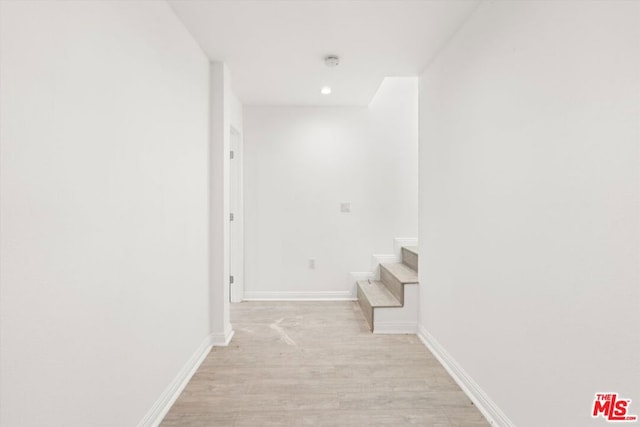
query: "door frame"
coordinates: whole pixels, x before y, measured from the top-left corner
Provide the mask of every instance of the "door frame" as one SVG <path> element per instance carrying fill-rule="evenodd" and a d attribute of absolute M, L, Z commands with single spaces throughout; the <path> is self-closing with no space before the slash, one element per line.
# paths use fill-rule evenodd
<path fill-rule="evenodd" d="M 230 211 L 233 215 L 233 221 L 230 221 L 229 228 L 229 271 L 231 276 L 233 276 L 233 283 L 230 283 L 230 302 L 236 303 L 241 302 L 244 298 L 244 209 L 243 186 L 243 140 L 241 132 L 232 126 L 230 128 L 230 148 L 229 187 L 229 205 Z"/>

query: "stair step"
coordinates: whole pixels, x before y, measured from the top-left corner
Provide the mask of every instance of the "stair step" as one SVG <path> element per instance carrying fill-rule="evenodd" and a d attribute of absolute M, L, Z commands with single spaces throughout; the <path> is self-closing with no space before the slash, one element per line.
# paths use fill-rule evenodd
<path fill-rule="evenodd" d="M 393 295 L 404 305 L 404 284 L 414 284 L 418 283 L 418 279 L 417 272 L 406 265 L 402 263 L 389 263 L 380 265 L 380 279 Z"/>
<path fill-rule="evenodd" d="M 402 262 L 413 270 L 418 271 L 418 256 L 417 247 L 402 247 L 401 252 Z"/>
<path fill-rule="evenodd" d="M 400 302 L 387 288 L 381 281 L 359 281 L 358 286 L 369 301 L 369 305 L 373 308 L 378 307 L 399 307 L 403 305 Z"/>
<path fill-rule="evenodd" d="M 374 322 L 374 309 L 384 307 L 401 307 L 402 305 L 394 295 L 387 288 L 384 283 L 377 281 L 365 281 L 357 281 L 357 292 L 358 302 L 371 331 L 373 332 Z"/>
<path fill-rule="evenodd" d="M 384 260 L 397 260 L 397 255 L 374 255 L 374 264 L 379 271 L 379 280 L 365 280 L 357 281 L 357 298 L 363 314 L 372 332 L 381 331 L 380 333 L 415 333 L 417 323 L 418 305 L 417 299 L 418 289 L 418 246 L 402 246 L 400 250 L 401 262 L 384 263 Z M 405 306 L 405 291 L 408 298 Z M 405 239 L 414 240 L 417 244 L 417 239 Z M 374 321 L 375 317 L 379 318 Z"/>
<path fill-rule="evenodd" d="M 404 246 L 402 248 L 410 252 L 411 252 L 417 256 L 418 254 L 418 247 L 416 246 Z"/>
<path fill-rule="evenodd" d="M 380 268 L 385 270 L 393 276 L 399 282 L 403 284 L 412 283 L 418 283 L 418 276 L 417 271 L 411 268 L 403 263 L 387 263 L 385 264 L 381 264 Z"/>

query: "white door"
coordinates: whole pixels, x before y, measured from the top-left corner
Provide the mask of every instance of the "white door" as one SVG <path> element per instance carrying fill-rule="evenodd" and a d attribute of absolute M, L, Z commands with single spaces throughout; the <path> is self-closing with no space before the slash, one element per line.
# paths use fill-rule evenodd
<path fill-rule="evenodd" d="M 230 142 L 231 151 L 230 156 L 230 210 L 231 214 L 229 232 L 229 250 L 230 292 L 230 302 L 242 302 L 244 292 L 243 273 L 243 225 L 242 180 L 242 141 L 241 134 L 232 128 Z"/>

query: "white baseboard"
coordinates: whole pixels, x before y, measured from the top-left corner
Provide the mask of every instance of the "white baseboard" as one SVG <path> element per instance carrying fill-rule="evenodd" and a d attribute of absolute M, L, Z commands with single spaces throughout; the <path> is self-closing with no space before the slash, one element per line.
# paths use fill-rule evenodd
<path fill-rule="evenodd" d="M 352 291 L 319 291 L 301 292 L 257 291 L 245 291 L 244 301 L 347 301 L 345 300 L 351 301 L 356 299 Z"/>
<path fill-rule="evenodd" d="M 422 325 L 418 325 L 418 336 L 423 343 L 439 361 L 455 381 L 488 421 L 490 425 L 501 427 L 514 427 L 514 425 L 496 404 L 464 370 L 457 362 L 437 341 Z"/>
<path fill-rule="evenodd" d="M 226 333 L 211 333 L 211 341 L 213 346 L 221 347 L 228 346 L 235 332 L 233 329 L 229 329 Z"/>
<path fill-rule="evenodd" d="M 417 322 L 405 322 L 401 323 L 395 322 L 375 322 L 374 318 L 374 327 L 373 334 L 416 334 L 417 330 Z"/>
<path fill-rule="evenodd" d="M 138 427 L 157 427 L 169 411 L 205 358 L 208 354 L 212 347 L 212 336 L 207 336 L 195 352 L 187 362 L 148 412 L 138 424 Z"/>

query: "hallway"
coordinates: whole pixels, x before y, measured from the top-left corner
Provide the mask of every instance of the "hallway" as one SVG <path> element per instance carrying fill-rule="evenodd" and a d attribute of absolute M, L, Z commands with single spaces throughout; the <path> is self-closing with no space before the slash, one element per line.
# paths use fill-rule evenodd
<path fill-rule="evenodd" d="M 164 420 L 162 426 L 395 426 L 409 425 L 432 426 L 488 426 L 479 412 L 415 335 L 371 335 L 357 302 L 335 302 L 249 302 L 232 305 L 232 320 L 236 333 L 229 347 L 214 347 Z"/>
<path fill-rule="evenodd" d="M 0 0 L 0 427 L 379 426 L 605 427 L 612 421 L 637 421 L 640 411 L 640 1 L 626 0 L 316 0 L 294 1 L 270 0 Z M 400 264 L 403 247 L 415 247 L 417 262 Z"/>

